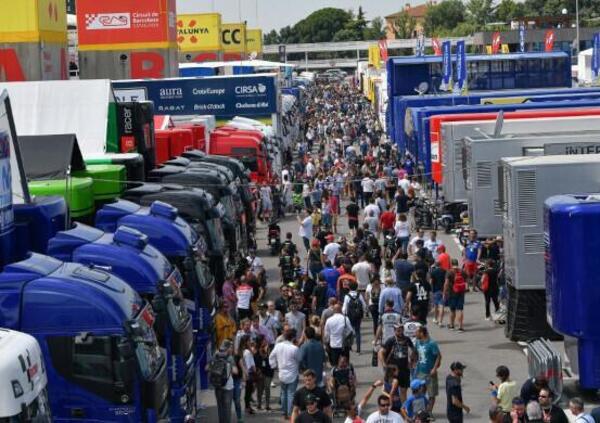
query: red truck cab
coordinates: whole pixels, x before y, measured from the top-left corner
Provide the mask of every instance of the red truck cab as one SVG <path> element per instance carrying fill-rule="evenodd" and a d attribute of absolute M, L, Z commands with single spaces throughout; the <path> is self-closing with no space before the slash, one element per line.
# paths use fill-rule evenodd
<path fill-rule="evenodd" d="M 265 146 L 252 136 L 245 135 L 219 130 L 211 132 L 210 139 L 210 143 L 209 154 L 227 156 L 235 158 L 241 161 L 250 171 L 250 178 L 252 182 L 259 183 L 265 183 L 270 181 L 271 173 L 267 158 L 268 158 Z"/>

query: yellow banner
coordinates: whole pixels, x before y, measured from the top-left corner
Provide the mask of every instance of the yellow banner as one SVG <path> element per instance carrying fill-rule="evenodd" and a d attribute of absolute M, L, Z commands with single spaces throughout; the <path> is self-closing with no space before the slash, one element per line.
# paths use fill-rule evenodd
<path fill-rule="evenodd" d="M 529 99 L 528 97 L 524 97 L 518 96 L 520 97 L 511 97 L 489 98 L 485 98 L 481 99 L 481 104 L 488 105 L 494 104 L 498 105 L 505 104 L 517 104 L 526 103 Z"/>
<path fill-rule="evenodd" d="M 370 46 L 368 50 L 368 56 L 369 58 L 368 63 L 373 66 L 377 69 L 380 69 L 381 62 L 380 51 L 379 47 L 376 45 L 372 46 Z"/>
<path fill-rule="evenodd" d="M 493 46 L 489 45 L 484 46 L 486 47 L 486 54 L 491 55 L 492 53 L 492 47 Z"/>
<path fill-rule="evenodd" d="M 66 3 L 61 0 L 0 0 L 0 42 L 36 42 L 41 41 L 56 42 L 66 42 Z"/>
<path fill-rule="evenodd" d="M 183 52 L 210 51 L 217 51 L 221 50 L 221 15 L 217 13 L 208 13 L 206 14 L 200 14 L 178 15 L 177 24 L 179 50 Z"/>
<path fill-rule="evenodd" d="M 511 53 L 510 52 L 510 50 L 508 44 L 502 44 L 501 47 L 501 52 L 505 54 Z"/>
<path fill-rule="evenodd" d="M 261 55 L 263 50 L 262 33 L 262 29 L 246 29 L 246 47 L 248 55 L 255 53 L 258 55 Z"/>
<path fill-rule="evenodd" d="M 226 53 L 243 53 L 247 52 L 246 45 L 246 24 L 244 23 L 221 24 L 221 38 L 222 50 Z"/>

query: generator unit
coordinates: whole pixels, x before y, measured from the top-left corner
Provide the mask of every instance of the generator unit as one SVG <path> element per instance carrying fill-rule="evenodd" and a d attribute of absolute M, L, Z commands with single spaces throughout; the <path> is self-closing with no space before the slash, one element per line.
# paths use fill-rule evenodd
<path fill-rule="evenodd" d="M 505 328 L 505 334 L 512 340 L 527 340 L 540 337 L 559 338 L 546 322 L 546 310 L 544 256 L 543 205 L 545 200 L 554 195 L 584 193 L 600 190 L 600 153 L 590 155 L 558 155 L 535 157 L 501 158 L 502 180 L 499 186 L 500 203 L 503 209 L 504 265 L 509 297 L 507 322 Z"/>
<path fill-rule="evenodd" d="M 583 132 L 531 134 L 518 135 L 467 137 L 462 142 L 462 171 L 464 187 L 467 193 L 470 226 L 477 229 L 479 237 L 490 237 L 502 234 L 502 211 L 498 196 L 498 170 L 499 160 L 504 157 L 538 156 L 552 154 L 554 146 L 558 148 L 560 152 L 567 152 L 573 154 L 585 154 L 600 153 L 600 131 L 587 131 Z"/>
<path fill-rule="evenodd" d="M 440 140 L 441 146 L 432 147 L 432 162 L 441 161 L 442 169 L 442 183 L 444 199 L 447 202 L 467 201 L 467 194 L 464 186 L 462 169 L 463 165 L 462 158 L 462 140 L 466 137 L 480 137 L 485 134 L 503 135 L 530 134 L 534 133 L 539 134 L 563 132 L 571 132 L 581 129 L 592 131 L 600 131 L 600 116 L 571 116 L 567 117 L 539 118 L 517 119 L 503 119 L 499 122 L 495 120 L 479 121 L 445 122 L 441 126 Z M 441 150 L 441 157 L 433 153 Z"/>

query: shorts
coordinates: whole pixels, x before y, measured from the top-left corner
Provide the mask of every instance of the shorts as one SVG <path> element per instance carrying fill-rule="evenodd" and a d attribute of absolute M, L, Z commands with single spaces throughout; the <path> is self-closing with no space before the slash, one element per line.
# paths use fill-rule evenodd
<path fill-rule="evenodd" d="M 348 225 L 349 229 L 358 229 L 359 225 L 359 224 L 358 220 L 348 220 Z"/>
<path fill-rule="evenodd" d="M 398 375 L 399 387 L 402 388 L 409 388 L 410 384 L 411 375 L 410 374 L 410 369 L 406 368 L 399 368 Z"/>
<path fill-rule="evenodd" d="M 432 376 L 428 374 L 417 373 L 417 378 L 423 380 L 427 381 L 427 394 L 429 398 L 436 397 L 439 393 L 439 388 L 438 377 L 437 372 Z"/>
<path fill-rule="evenodd" d="M 464 307 L 465 294 L 460 294 L 458 295 L 454 295 L 450 296 L 448 301 L 448 305 L 451 311 L 455 311 L 457 310 L 462 311 Z"/>
<path fill-rule="evenodd" d="M 440 289 L 440 291 L 433 292 L 433 302 L 434 306 L 446 306 L 446 303 L 443 298 L 443 293 Z"/>
<path fill-rule="evenodd" d="M 465 260 L 463 264 L 463 266 L 464 270 L 469 277 L 473 277 L 477 273 L 478 267 L 476 262 L 469 261 Z"/>

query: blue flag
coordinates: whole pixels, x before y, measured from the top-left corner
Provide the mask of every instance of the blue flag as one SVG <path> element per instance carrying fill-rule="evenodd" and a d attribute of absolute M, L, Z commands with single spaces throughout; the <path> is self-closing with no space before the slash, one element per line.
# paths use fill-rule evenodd
<path fill-rule="evenodd" d="M 519 26 L 519 44 L 520 52 L 523 53 L 525 52 L 525 35 L 526 31 L 524 23 L 520 23 Z"/>
<path fill-rule="evenodd" d="M 467 74 L 466 67 L 466 57 L 465 44 L 464 40 L 462 40 L 457 42 L 456 59 L 456 70 L 458 87 L 461 91 L 465 83 Z"/>
<path fill-rule="evenodd" d="M 600 32 L 594 34 L 593 40 L 592 63 L 592 70 L 595 77 L 598 77 L 600 70 Z"/>
<path fill-rule="evenodd" d="M 443 82 L 444 86 L 448 86 L 450 82 L 451 75 L 452 71 L 451 48 L 451 41 L 444 41 L 442 44 L 442 48 L 443 70 L 442 68 L 443 74 Z"/>

